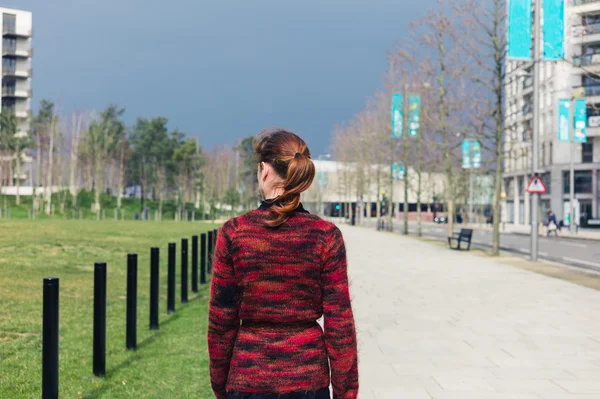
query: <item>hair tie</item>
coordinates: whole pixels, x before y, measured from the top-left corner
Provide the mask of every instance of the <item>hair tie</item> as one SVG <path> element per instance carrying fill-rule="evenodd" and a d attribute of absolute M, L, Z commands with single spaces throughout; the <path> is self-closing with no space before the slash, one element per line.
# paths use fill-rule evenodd
<path fill-rule="evenodd" d="M 296 152 L 294 156 L 295 159 L 299 159 L 300 158 L 302 154 L 300 152 Z"/>

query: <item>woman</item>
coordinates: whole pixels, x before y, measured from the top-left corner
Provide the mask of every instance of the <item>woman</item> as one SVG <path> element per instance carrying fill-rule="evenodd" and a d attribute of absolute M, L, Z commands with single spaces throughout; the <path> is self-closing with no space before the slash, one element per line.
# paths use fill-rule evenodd
<path fill-rule="evenodd" d="M 214 256 L 209 317 L 208 340 L 212 389 L 218 399 L 330 399 L 329 384 L 336 399 L 355 399 L 358 392 L 357 348 L 354 323 L 348 287 L 346 256 L 342 235 L 334 225 L 308 213 L 300 202 L 300 194 L 309 188 L 315 176 L 315 169 L 305 142 L 293 133 L 279 129 L 269 129 L 254 137 L 254 148 L 258 163 L 258 182 L 264 200 L 259 208 L 225 223 L 220 230 Z M 324 332 L 316 321 L 324 315 Z"/>

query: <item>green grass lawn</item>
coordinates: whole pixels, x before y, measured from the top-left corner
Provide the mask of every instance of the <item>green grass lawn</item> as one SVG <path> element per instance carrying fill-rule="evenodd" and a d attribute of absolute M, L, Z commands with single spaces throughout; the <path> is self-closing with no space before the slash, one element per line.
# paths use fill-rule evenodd
<path fill-rule="evenodd" d="M 65 398 L 212 398 L 209 380 L 206 342 L 208 285 L 200 285 L 198 295 L 189 290 L 189 303 L 180 305 L 180 238 L 190 238 L 189 251 L 191 255 L 191 236 L 217 227 L 216 225 L 196 223 L 114 221 L 44 220 L 34 221 L 21 220 L 17 221 L 0 221 L 0 398 L 40 398 L 41 392 L 42 278 L 47 277 L 60 277 L 59 395 Z M 94 377 L 92 371 L 93 286 L 93 264 L 97 261 L 107 261 L 107 327 L 106 378 Z M 127 351 L 125 346 L 126 259 L 128 253 L 138 253 L 138 351 Z M 153 245 L 160 247 L 160 330 L 149 332 L 149 273 L 150 249 Z M 169 242 L 177 242 L 177 292 L 176 313 L 166 315 L 167 273 L 167 246 Z"/>

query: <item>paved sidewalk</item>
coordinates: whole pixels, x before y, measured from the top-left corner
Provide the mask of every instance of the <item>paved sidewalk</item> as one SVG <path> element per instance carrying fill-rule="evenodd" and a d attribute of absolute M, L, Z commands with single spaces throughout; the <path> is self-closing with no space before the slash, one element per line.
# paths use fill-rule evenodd
<path fill-rule="evenodd" d="M 600 399 L 600 292 L 505 265 L 499 261 L 472 254 L 451 251 L 439 246 L 414 239 L 366 229 L 341 226 L 346 242 L 350 265 L 351 290 L 359 338 L 360 399 Z"/>

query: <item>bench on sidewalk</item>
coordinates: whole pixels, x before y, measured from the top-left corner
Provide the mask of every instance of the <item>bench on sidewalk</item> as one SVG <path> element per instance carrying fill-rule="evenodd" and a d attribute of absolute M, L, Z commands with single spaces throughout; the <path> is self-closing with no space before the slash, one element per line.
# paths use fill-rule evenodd
<path fill-rule="evenodd" d="M 459 250 L 461 249 L 461 242 L 468 243 L 467 250 L 470 250 L 471 241 L 473 233 L 473 229 L 461 229 L 459 233 L 454 233 L 454 237 L 448 237 L 448 242 L 450 249 L 454 249 Z M 453 241 L 456 241 L 456 245 L 454 248 L 452 245 Z"/>

